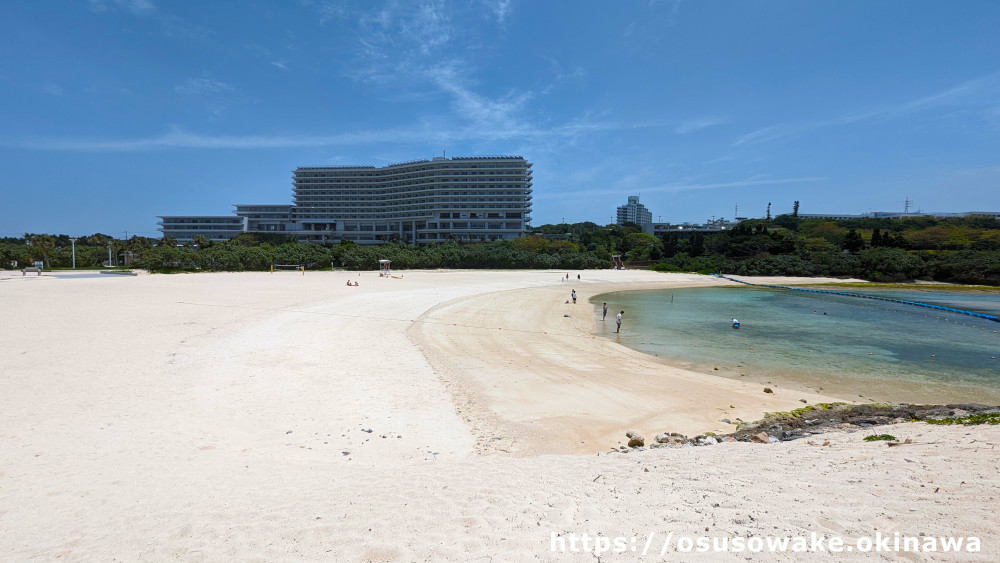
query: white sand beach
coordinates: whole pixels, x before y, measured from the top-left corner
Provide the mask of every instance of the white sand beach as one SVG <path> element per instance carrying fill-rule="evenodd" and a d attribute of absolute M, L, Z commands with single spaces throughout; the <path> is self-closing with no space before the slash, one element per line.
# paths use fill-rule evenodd
<path fill-rule="evenodd" d="M 726 443 L 715 446 L 607 454 L 631 427 L 643 433 L 726 431 L 722 418 L 748 420 L 834 398 L 780 386 L 765 395 L 758 383 L 687 371 L 593 335 L 595 319 L 587 298 L 607 291 L 716 284 L 712 277 L 636 271 L 583 271 L 581 281 L 561 282 L 555 271 L 406 271 L 401 278 L 383 279 L 373 272 L 241 273 L 121 276 L 0 274 L 0 560 L 83 560 L 592 561 L 593 554 L 551 552 L 551 533 L 647 537 L 649 533 L 729 537 L 834 534 L 852 537 L 892 534 L 980 537 L 980 554 L 905 554 L 909 560 L 998 560 L 1000 528 L 993 511 L 1000 501 L 1000 426 L 949 427 L 910 423 L 891 426 L 891 434 L 914 442 L 894 448 L 862 441 L 863 433 L 832 433 L 816 439 L 773 444 Z M 639 553 L 604 554 L 600 560 L 637 561 Z M 803 554 L 763 554 L 754 559 L 801 560 Z M 704 560 L 746 560 L 751 555 L 706 554 Z M 904 557 L 872 553 L 850 557 L 877 560 Z M 579 305 L 565 304 L 572 286 L 580 295 Z M 692 560 L 671 550 L 666 559 Z M 803 280 L 767 278 L 784 284 Z"/>

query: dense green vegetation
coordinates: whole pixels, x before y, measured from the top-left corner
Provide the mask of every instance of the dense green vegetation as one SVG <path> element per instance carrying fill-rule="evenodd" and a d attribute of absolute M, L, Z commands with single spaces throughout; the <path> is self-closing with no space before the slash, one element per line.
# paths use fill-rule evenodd
<path fill-rule="evenodd" d="M 550 268 L 579 270 L 606 267 L 610 264 L 610 254 L 582 251 L 579 244 L 529 236 L 510 241 L 470 244 L 448 243 L 426 247 L 392 243 L 376 246 L 363 246 L 350 243 L 322 244 L 293 242 L 284 236 L 242 234 L 229 241 L 211 242 L 202 237 L 192 244 L 180 246 L 175 241 L 134 237 L 126 241 L 114 240 L 102 234 L 79 239 L 76 245 L 77 268 L 97 266 L 107 262 L 109 241 L 115 264 L 124 263 L 126 252 L 131 252 L 131 266 L 161 272 L 192 271 L 265 271 L 273 264 L 301 264 L 310 269 L 341 267 L 353 270 L 377 270 L 379 259 L 391 259 L 394 268 Z M 5 267 L 22 267 L 36 260 L 43 260 L 48 268 L 70 267 L 71 263 L 71 245 L 67 236 L 27 235 L 22 239 L 0 239 L 0 263 Z"/>
<path fill-rule="evenodd" d="M 926 422 L 930 424 L 945 425 L 951 425 L 955 424 L 966 425 L 978 425 L 983 424 L 1000 425 L 1000 412 L 990 412 L 986 413 L 978 413 L 960 417 L 953 417 L 937 419 L 927 419 Z"/>
<path fill-rule="evenodd" d="M 35 261 L 43 261 L 46 268 L 60 268 L 72 266 L 72 246 L 70 237 L 66 235 L 28 234 L 20 238 L 0 238 L 0 268 L 23 267 Z M 108 244 L 111 243 L 113 253 L 117 254 L 130 250 L 134 252 L 153 245 L 151 239 L 136 237 L 127 241 L 116 240 L 107 235 L 95 234 L 90 236 L 77 238 L 76 247 L 76 262 L 78 268 L 100 267 L 108 258 Z"/>
<path fill-rule="evenodd" d="M 947 219 L 917 218 L 899 220 L 881 219 L 861 219 L 844 221 L 804 220 L 785 215 L 771 221 L 759 220 L 745 221 L 731 230 L 704 235 L 696 234 L 682 238 L 670 234 L 664 242 L 664 259 L 653 268 L 662 271 L 694 271 L 727 273 L 741 275 L 852 276 L 884 282 L 919 279 L 1000 286 L 1000 222 L 989 218 Z"/>
<path fill-rule="evenodd" d="M 880 441 L 888 441 L 895 442 L 899 440 L 895 436 L 888 434 L 878 434 L 876 435 L 871 435 L 867 436 L 863 439 L 865 442 Z"/>
<path fill-rule="evenodd" d="M 297 243 L 285 236 L 269 234 L 242 234 L 230 241 L 214 243 L 203 237 L 183 247 L 175 241 L 137 237 L 122 241 L 100 234 L 80 238 L 76 245 L 78 268 L 98 266 L 107 261 L 109 243 L 115 264 L 122 264 L 128 255 L 135 267 L 159 271 L 267 270 L 271 264 L 303 264 L 308 268 L 342 267 L 354 270 L 377 269 L 377 259 L 391 259 L 395 268 L 548 268 L 573 270 L 610 267 L 612 254 L 621 254 L 631 266 L 651 266 L 658 271 L 713 272 L 741 275 L 850 276 L 885 282 L 919 279 L 1000 286 L 1000 221 L 988 218 L 949 219 L 915 218 L 910 219 L 804 220 L 784 214 L 771 220 L 756 219 L 745 221 L 731 229 L 715 232 L 670 232 L 661 238 L 641 232 L 635 224 L 601 226 L 591 222 L 540 226 L 534 234 L 509 241 L 463 244 L 453 242 L 423 247 L 392 243 L 374 247 L 344 243 Z M 49 268 L 70 267 L 70 237 L 29 234 L 22 238 L 0 239 L 0 266 L 21 267 L 33 260 L 43 260 Z"/>

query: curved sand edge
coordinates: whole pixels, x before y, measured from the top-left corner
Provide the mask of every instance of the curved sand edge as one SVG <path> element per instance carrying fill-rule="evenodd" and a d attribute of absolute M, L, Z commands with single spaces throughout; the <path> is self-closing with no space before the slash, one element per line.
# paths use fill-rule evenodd
<path fill-rule="evenodd" d="M 667 430 L 692 434 L 710 431 L 720 433 L 734 429 L 720 419 L 756 420 L 769 411 L 785 411 L 803 406 L 800 399 L 813 403 L 839 400 L 825 395 L 773 386 L 774 394 L 763 393 L 763 385 L 694 372 L 666 364 L 661 360 L 594 334 L 597 322 L 587 298 L 612 291 L 727 285 L 732 283 L 701 275 L 605 271 L 584 273 L 586 280 L 554 281 L 542 286 L 463 297 L 433 306 L 410 327 L 409 336 L 444 380 L 456 403 L 464 406 L 460 413 L 476 435 L 478 452 L 523 455 L 546 453 L 593 453 L 617 444 L 631 427 L 648 436 Z M 804 278 L 767 278 L 766 282 L 789 283 L 803 282 Z M 566 303 L 572 288 L 578 291 L 578 304 Z"/>

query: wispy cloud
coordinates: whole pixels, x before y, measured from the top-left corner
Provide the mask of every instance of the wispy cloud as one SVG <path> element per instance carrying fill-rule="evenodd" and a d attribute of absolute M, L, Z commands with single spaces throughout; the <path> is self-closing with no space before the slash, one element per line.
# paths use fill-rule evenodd
<path fill-rule="evenodd" d="M 474 92 L 467 85 L 456 64 L 450 63 L 432 67 L 426 71 L 427 76 L 441 89 L 452 96 L 455 115 L 471 121 L 475 126 L 494 128 L 520 130 L 524 128 L 521 118 L 521 112 L 532 97 L 530 92 L 519 93 L 512 91 L 498 98 L 492 99 Z"/>
<path fill-rule="evenodd" d="M 377 59 L 394 59 L 400 56 L 405 57 L 418 53 L 427 56 L 450 41 L 452 34 L 452 27 L 448 12 L 442 0 L 433 0 L 427 3 L 412 5 L 402 5 L 395 1 L 391 1 L 376 11 L 361 14 L 358 20 L 360 32 L 358 39 L 361 56 Z"/>
<path fill-rule="evenodd" d="M 577 65 L 570 68 L 566 68 L 556 59 L 552 57 L 541 57 L 548 62 L 551 67 L 551 82 L 541 90 L 541 94 L 548 94 L 554 89 L 565 84 L 580 81 L 586 76 L 586 72 L 582 66 Z"/>
<path fill-rule="evenodd" d="M 153 14 L 156 10 L 155 4 L 150 0 L 89 0 L 88 5 L 91 10 L 95 12 L 99 12 L 121 10 L 137 15 L 142 16 Z"/>
<path fill-rule="evenodd" d="M 665 21 L 665 27 L 670 27 L 674 26 L 677 20 L 682 2 L 682 0 L 673 0 Z M 650 5 L 653 6 L 659 2 L 656 0 L 651 0 Z"/>
<path fill-rule="evenodd" d="M 324 25 L 332 21 L 339 21 L 345 19 L 348 15 L 348 10 L 342 2 L 330 0 L 302 0 L 301 4 L 311 8 L 319 15 L 319 24 Z"/>
<path fill-rule="evenodd" d="M 664 184 L 640 187 L 632 186 L 625 188 L 590 190 L 586 190 L 575 192 L 576 196 L 603 195 L 617 195 L 629 191 L 641 190 L 642 194 L 653 193 L 666 193 L 735 188 L 749 188 L 758 186 L 813 183 L 825 181 L 826 177 L 808 177 L 770 178 L 759 176 L 737 180 L 720 182 L 697 182 Z M 535 199 L 545 199 L 549 197 L 562 197 L 562 194 L 546 194 L 535 195 Z"/>
<path fill-rule="evenodd" d="M 956 86 L 937 93 L 896 104 L 841 115 L 830 119 L 813 121 L 781 123 L 763 127 L 740 136 L 732 144 L 736 146 L 751 143 L 765 142 L 818 129 L 834 126 L 846 125 L 874 119 L 887 119 L 896 118 L 931 109 L 946 106 L 954 106 L 994 104 L 1000 96 L 1000 73 L 992 73 L 962 83 Z"/>
<path fill-rule="evenodd" d="M 665 2 L 660 0 L 650 0 L 648 4 L 649 12 L 643 15 L 643 19 L 631 22 L 624 30 L 623 37 L 628 38 L 635 34 L 637 27 L 641 25 L 641 36 L 647 39 L 658 40 L 665 29 L 672 27 L 676 24 L 679 14 L 682 0 L 669 0 Z M 665 12 L 657 8 L 662 4 L 669 4 L 669 9 Z"/>
<path fill-rule="evenodd" d="M 489 8 L 495 17 L 498 24 L 502 26 L 504 23 L 511 10 L 511 0 L 491 0 L 487 3 Z"/>
<path fill-rule="evenodd" d="M 684 134 L 726 123 L 727 119 L 720 117 L 702 117 L 704 118 L 695 119 L 682 122 L 675 127 L 674 132 L 678 134 Z"/>
<path fill-rule="evenodd" d="M 186 95 L 194 95 L 213 94 L 230 93 L 235 91 L 235 87 L 230 84 L 212 78 L 205 73 L 201 76 L 196 78 L 191 78 L 174 87 L 175 93 Z"/>
<path fill-rule="evenodd" d="M 88 6 L 91 11 L 98 14 L 103 13 L 109 14 L 122 13 L 153 22 L 159 27 L 164 36 L 185 41 L 204 41 L 212 35 L 212 31 L 207 28 L 185 21 L 178 17 L 164 12 L 151 0 L 88 0 Z"/>
<path fill-rule="evenodd" d="M 122 152 L 177 148 L 198 149 L 265 149 L 330 146 L 357 143 L 390 141 L 392 133 L 387 131 L 380 134 L 362 133 L 322 136 L 296 135 L 215 135 L 190 132 L 175 127 L 170 132 L 155 136 L 129 139 L 61 139 L 27 140 L 14 143 L 2 142 L 3 146 L 42 150 L 100 152 Z"/>
<path fill-rule="evenodd" d="M 434 0 L 421 4 L 400 3 L 396 0 L 390 0 L 376 9 L 350 13 L 347 17 L 355 21 L 348 33 L 353 35 L 354 55 L 345 66 L 345 74 L 356 81 L 379 85 L 385 85 L 401 82 L 410 84 L 409 79 L 423 68 L 441 59 L 445 50 L 454 37 L 455 32 L 447 10 L 442 0 Z"/>
<path fill-rule="evenodd" d="M 40 88 L 42 92 L 50 95 L 59 96 L 65 96 L 65 91 L 62 87 L 57 84 L 49 82 L 43 85 Z"/>
<path fill-rule="evenodd" d="M 607 131 L 628 130 L 656 126 L 651 124 L 623 124 L 612 121 L 598 121 L 587 116 L 549 127 L 535 127 L 517 121 L 511 126 L 482 127 L 483 123 L 499 120 L 510 114 L 511 106 L 478 98 L 473 94 L 458 103 L 476 113 L 471 122 L 464 124 L 426 120 L 404 127 L 355 131 L 331 135 L 313 135 L 300 133 L 235 135 L 197 133 L 175 127 L 166 133 L 153 136 L 125 139 L 77 138 L 29 138 L 0 140 L 0 147 L 53 151 L 106 152 L 122 152 L 170 149 L 271 149 L 379 144 L 414 144 L 501 141 L 512 143 L 529 143 L 548 142 L 565 143 L 578 137 Z"/>
<path fill-rule="evenodd" d="M 270 65 L 275 66 L 275 67 L 285 71 L 289 70 L 287 65 L 286 64 L 283 60 L 277 60 L 275 61 L 271 61 Z"/>

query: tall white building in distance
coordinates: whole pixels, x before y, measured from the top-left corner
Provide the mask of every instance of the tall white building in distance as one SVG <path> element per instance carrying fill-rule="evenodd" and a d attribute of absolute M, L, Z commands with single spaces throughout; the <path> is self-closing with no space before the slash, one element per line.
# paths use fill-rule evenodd
<path fill-rule="evenodd" d="M 644 205 L 639 202 L 639 196 L 629 196 L 627 204 L 617 207 L 617 224 L 621 225 L 628 222 L 634 223 L 642 227 L 652 223 L 652 214 Z"/>
<path fill-rule="evenodd" d="M 515 238 L 526 233 L 529 227 L 532 197 L 532 164 L 519 156 L 473 156 L 411 161 L 382 167 L 366 166 L 304 166 L 293 171 L 292 204 L 236 204 L 233 215 L 209 216 L 160 216 L 160 231 L 184 243 L 201 234 L 212 240 L 227 240 L 241 233 L 276 233 L 291 236 L 301 242 L 334 242 L 345 240 L 361 244 L 376 244 L 389 241 L 398 241 L 416 244 L 431 244 L 449 241 L 489 241 Z"/>

